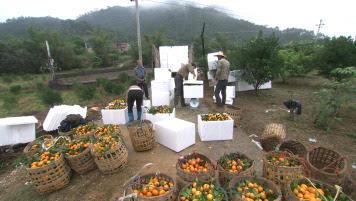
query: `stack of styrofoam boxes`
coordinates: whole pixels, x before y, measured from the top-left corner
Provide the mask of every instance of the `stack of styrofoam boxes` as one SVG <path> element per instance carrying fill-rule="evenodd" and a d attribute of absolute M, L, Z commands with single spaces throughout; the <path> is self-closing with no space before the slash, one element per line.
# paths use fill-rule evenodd
<path fill-rule="evenodd" d="M 154 130 L 155 129 L 155 125 L 157 122 L 169 119 L 171 119 L 175 118 L 175 109 L 174 107 L 172 113 L 160 113 L 154 114 L 146 113 L 145 118 L 146 119 L 152 122 L 153 126 Z"/>
<path fill-rule="evenodd" d="M 154 71 L 155 76 L 155 80 L 152 80 L 151 82 L 152 106 L 169 105 L 170 105 L 170 101 L 172 100 L 174 92 L 174 80 L 175 79 L 171 78 L 171 73 L 169 69 L 167 68 L 155 68 Z"/>
<path fill-rule="evenodd" d="M 200 114 L 199 116 L 198 114 L 198 132 L 201 139 L 201 141 L 206 141 L 227 140 L 232 140 L 233 138 L 233 126 L 234 122 L 233 119 L 222 121 L 203 121 Z"/>
<path fill-rule="evenodd" d="M 225 104 L 233 105 L 231 104 L 233 104 L 233 100 L 235 97 L 235 86 L 227 86 L 226 89 L 226 100 Z M 216 99 L 214 95 L 213 98 L 214 102 L 216 102 Z M 220 98 L 222 98 L 221 92 L 220 94 Z M 217 86 L 214 86 L 214 92 L 216 87 Z"/>
<path fill-rule="evenodd" d="M 71 106 L 67 105 L 61 105 L 59 106 L 55 106 L 49 110 L 49 111 L 44 121 L 43 125 L 43 129 L 46 131 L 53 131 L 57 129 L 60 125 L 61 121 L 62 121 L 68 116 L 66 115 L 74 114 L 78 114 L 82 116 L 84 118 L 86 118 L 87 111 L 87 107 L 85 107 L 83 108 L 78 105 Z"/>
<path fill-rule="evenodd" d="M 20 117 L 16 117 L 2 118 L 0 120 L 0 146 L 4 146 L 17 144 L 22 143 L 27 143 L 32 141 L 35 140 L 36 135 L 35 130 L 35 124 L 39 122 L 38 121 L 34 116 L 24 116 Z"/>
<path fill-rule="evenodd" d="M 193 123 L 176 118 L 172 118 L 172 119 L 163 120 L 156 123 L 155 132 L 155 137 L 157 142 L 175 151 L 175 152 L 179 152 L 188 147 L 194 144 L 195 144 L 195 124 Z"/>

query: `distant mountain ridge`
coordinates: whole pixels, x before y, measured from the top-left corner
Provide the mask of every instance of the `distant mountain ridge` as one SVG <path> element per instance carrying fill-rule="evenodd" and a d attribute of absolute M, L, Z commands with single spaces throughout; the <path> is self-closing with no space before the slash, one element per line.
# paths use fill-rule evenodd
<path fill-rule="evenodd" d="M 180 43 L 190 43 L 196 38 L 200 36 L 203 23 L 207 23 L 205 32 L 207 36 L 213 36 L 217 33 L 226 33 L 232 40 L 245 40 L 256 35 L 260 29 L 267 35 L 273 33 L 280 38 L 281 43 L 286 43 L 292 41 L 304 41 L 313 40 L 314 36 L 313 32 L 308 30 L 291 28 L 282 31 L 276 28 L 270 28 L 252 23 L 247 21 L 234 18 L 224 13 L 211 8 L 202 8 L 189 6 L 185 7 L 167 6 L 161 6 L 149 8 L 141 8 L 140 13 L 141 29 L 142 35 L 150 35 L 159 30 L 163 30 L 167 33 L 168 37 Z M 98 27 L 114 32 L 118 41 L 134 41 L 136 37 L 135 7 L 122 7 L 116 6 L 100 10 L 90 12 L 79 17 L 75 20 L 62 20 L 57 18 L 45 17 L 33 18 L 35 17 L 13 19 L 9 20 L 5 23 L 0 23 L 0 40 L 9 35 L 20 37 L 26 36 L 26 31 L 29 26 L 42 28 L 55 29 L 63 33 L 77 34 L 82 36 L 86 35 L 95 28 Z"/>

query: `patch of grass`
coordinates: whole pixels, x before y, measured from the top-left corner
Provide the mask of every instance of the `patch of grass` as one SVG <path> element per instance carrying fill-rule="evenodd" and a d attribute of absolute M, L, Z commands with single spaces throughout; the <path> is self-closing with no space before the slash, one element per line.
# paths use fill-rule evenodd
<path fill-rule="evenodd" d="M 22 165 L 26 166 L 30 166 L 29 165 L 31 161 L 30 157 L 26 156 L 28 155 L 22 154 L 20 155 L 13 161 L 12 165 L 13 167 L 17 167 Z"/>
<path fill-rule="evenodd" d="M 52 89 L 47 86 L 39 84 L 37 89 L 37 93 L 39 98 L 42 102 L 43 104 L 47 105 L 52 106 L 56 104 L 59 104 L 63 102 L 63 100 L 60 93 L 59 92 Z"/>
<path fill-rule="evenodd" d="M 121 95 L 125 90 L 125 85 L 123 84 L 118 84 L 110 80 L 103 78 L 101 78 L 97 80 L 97 81 L 99 85 L 100 86 L 109 94 Z"/>
<path fill-rule="evenodd" d="M 2 97 L 3 103 L 3 108 L 7 110 L 8 111 L 12 111 L 16 108 L 18 101 L 18 97 L 13 94 L 8 93 Z"/>
<path fill-rule="evenodd" d="M 96 92 L 96 88 L 95 86 L 85 85 L 77 83 L 77 84 L 74 85 L 74 89 L 79 99 L 84 100 L 92 100 L 94 97 Z"/>
<path fill-rule="evenodd" d="M 130 77 L 127 72 L 123 72 L 119 74 L 118 78 L 120 82 L 125 83 L 128 81 Z"/>
<path fill-rule="evenodd" d="M 10 85 L 9 91 L 14 94 L 18 94 L 22 89 L 22 86 L 20 85 L 12 85 L 11 87 Z"/>

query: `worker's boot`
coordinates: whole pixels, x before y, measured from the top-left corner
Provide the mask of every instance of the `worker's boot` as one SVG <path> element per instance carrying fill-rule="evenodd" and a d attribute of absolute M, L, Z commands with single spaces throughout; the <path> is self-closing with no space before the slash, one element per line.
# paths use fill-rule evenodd
<path fill-rule="evenodd" d="M 177 106 L 178 104 L 179 99 L 178 96 L 175 95 L 174 98 L 174 106 Z"/>
<path fill-rule="evenodd" d="M 142 111 L 137 111 L 137 120 L 141 120 Z"/>
<path fill-rule="evenodd" d="M 129 123 L 133 122 L 134 121 L 134 117 L 133 112 L 128 112 Z"/>
<path fill-rule="evenodd" d="M 185 100 L 183 96 L 181 96 L 180 99 L 181 103 L 181 107 L 186 107 L 187 105 L 186 103 L 185 105 Z"/>

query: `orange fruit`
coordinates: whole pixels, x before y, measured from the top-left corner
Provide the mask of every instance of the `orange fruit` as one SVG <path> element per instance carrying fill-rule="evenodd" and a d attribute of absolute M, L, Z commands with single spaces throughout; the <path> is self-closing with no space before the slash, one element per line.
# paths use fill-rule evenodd
<path fill-rule="evenodd" d="M 147 197 L 151 197 L 152 195 L 152 193 L 151 192 L 147 192 L 146 195 Z"/>
<path fill-rule="evenodd" d="M 155 196 L 159 195 L 159 191 L 157 189 L 153 189 L 151 192 L 153 196 Z"/>
<path fill-rule="evenodd" d="M 166 193 L 166 191 L 162 189 L 162 190 L 159 191 L 159 195 L 162 195 Z"/>

